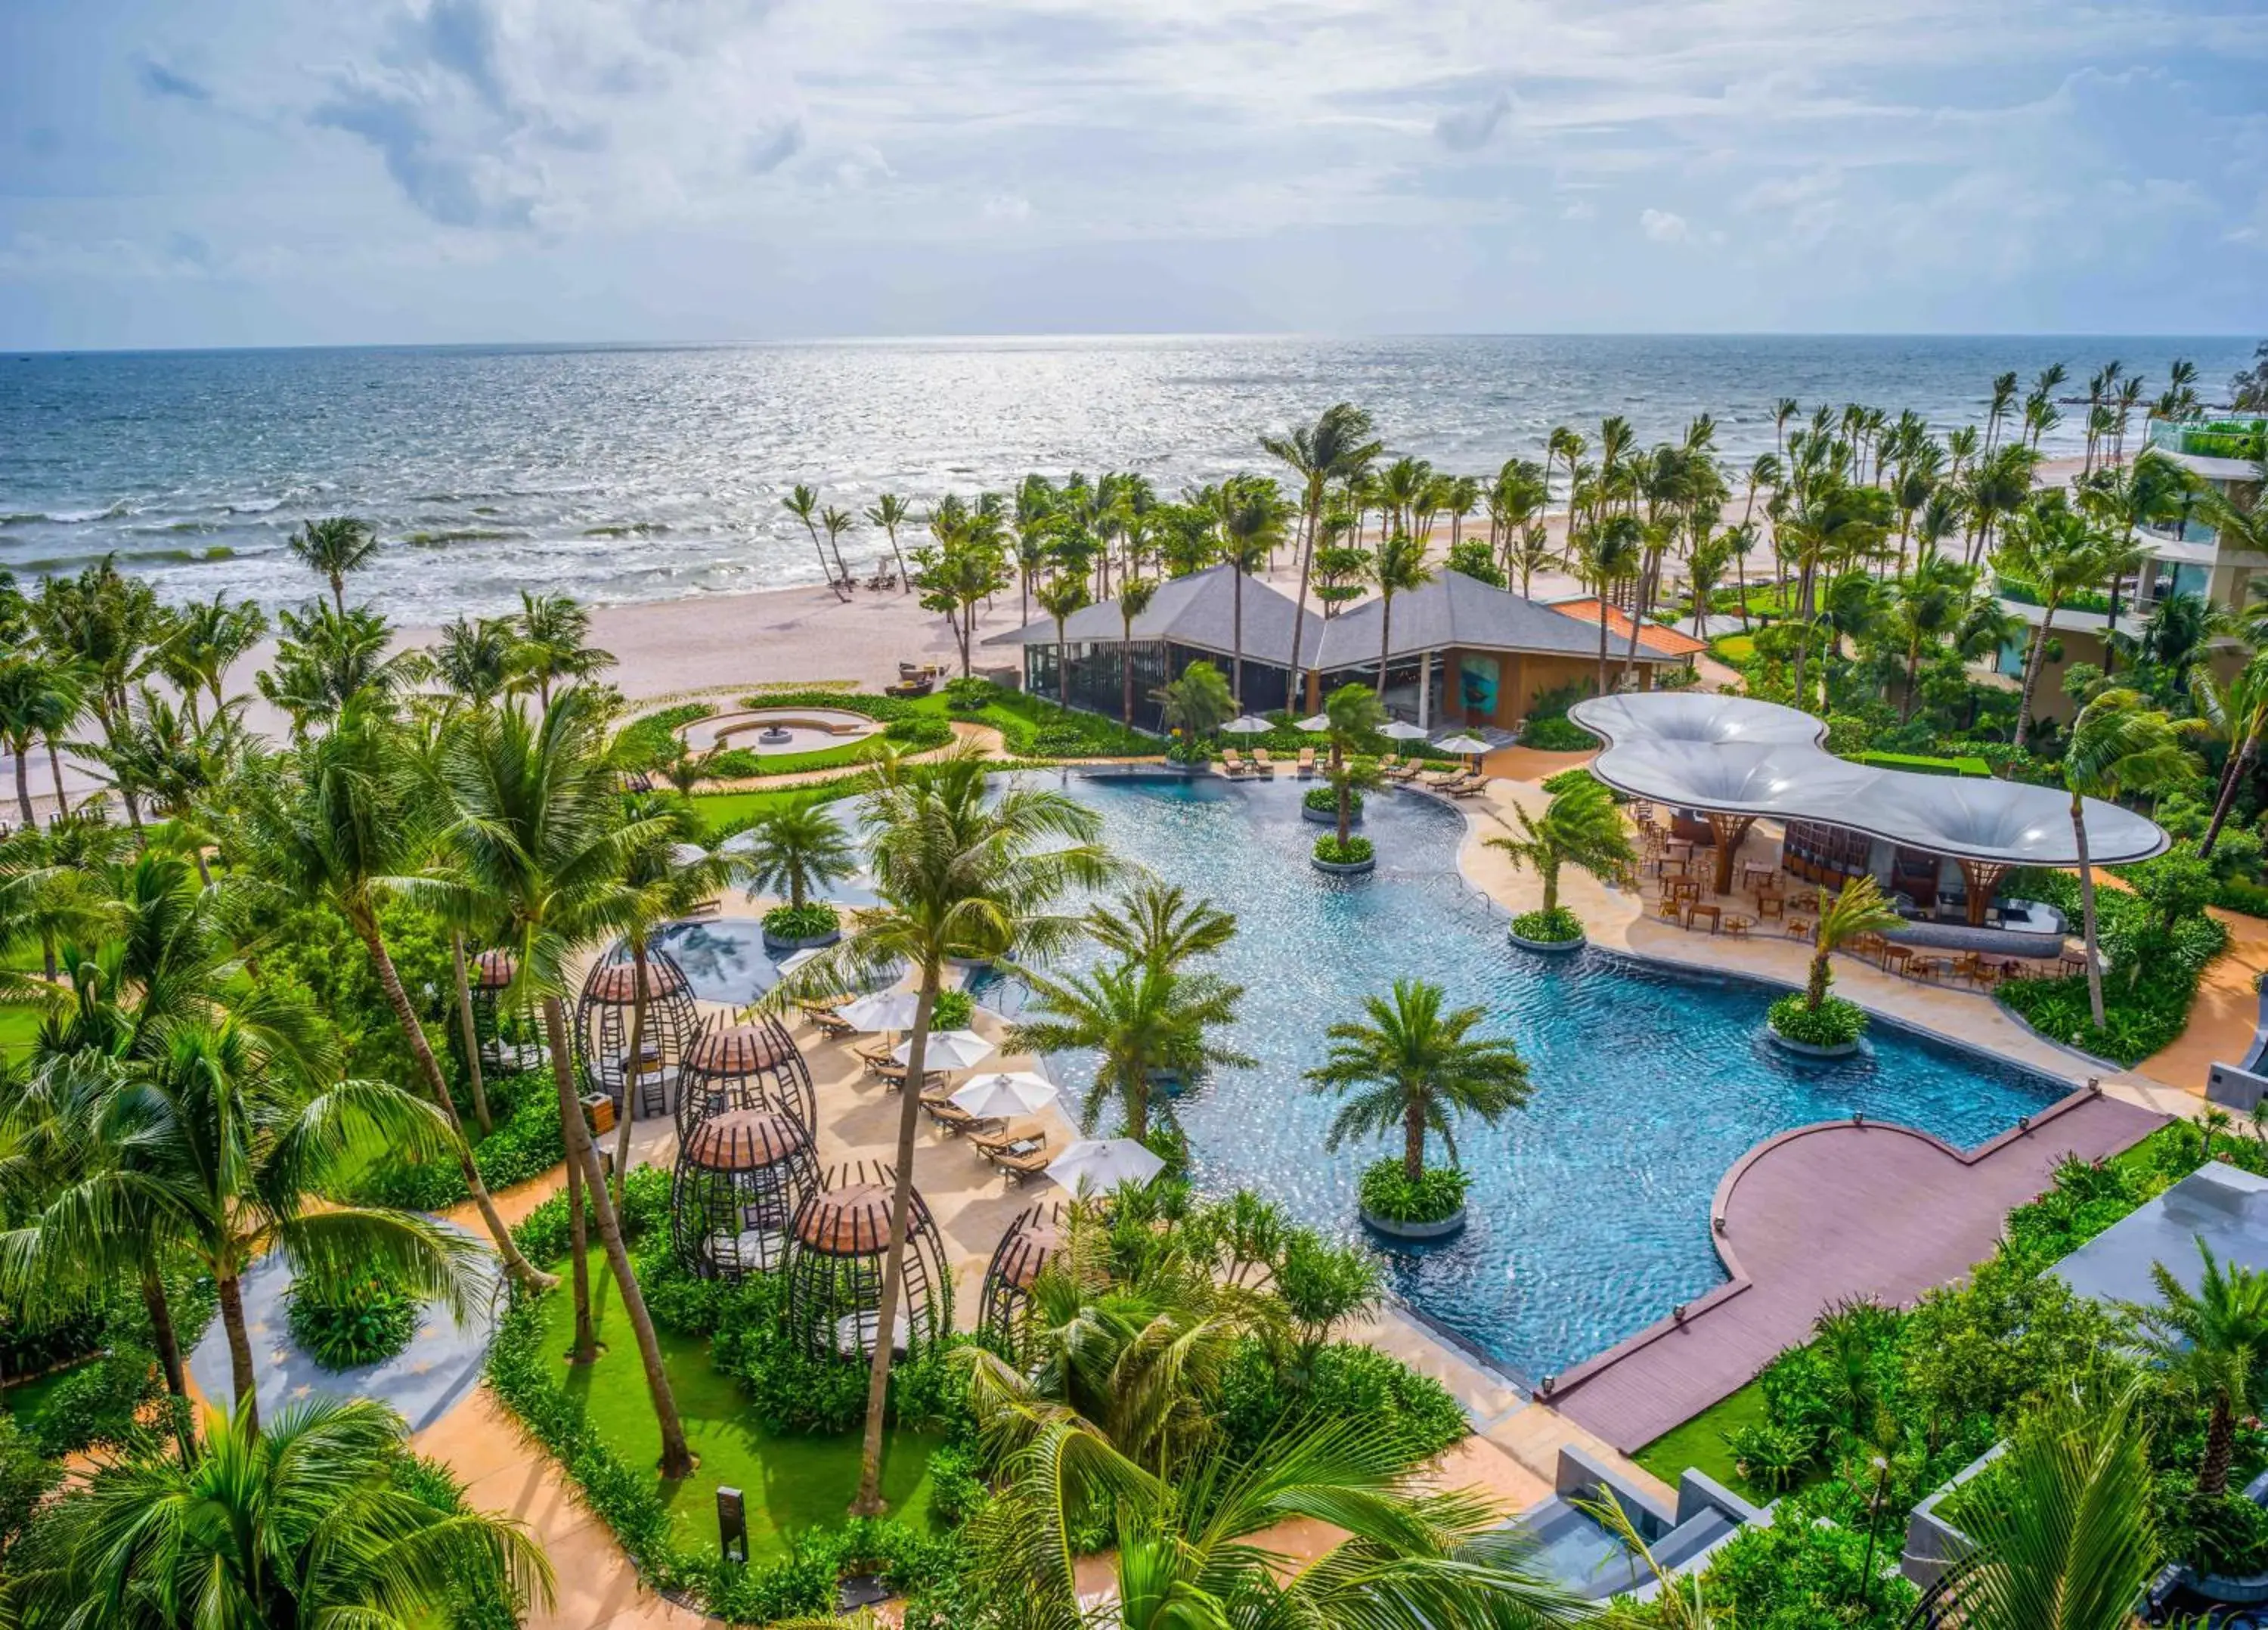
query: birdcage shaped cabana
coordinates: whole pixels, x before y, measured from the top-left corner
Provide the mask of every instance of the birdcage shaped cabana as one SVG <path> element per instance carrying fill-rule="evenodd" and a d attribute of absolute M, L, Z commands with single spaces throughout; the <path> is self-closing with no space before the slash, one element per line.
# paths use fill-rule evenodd
<path fill-rule="evenodd" d="M 802 1199 L 791 1228 L 784 1269 L 789 1323 L 814 1355 L 848 1359 L 871 1357 L 880 1326 L 879 1313 L 889 1236 L 893 1173 L 887 1166 L 861 1162 L 828 1171 L 822 1189 Z M 893 1353 L 911 1356 L 929 1348 L 952 1329 L 951 1284 L 939 1234 L 917 1191 L 911 1198 L 902 1296 L 892 1324 Z"/>
<path fill-rule="evenodd" d="M 794 1117 L 808 1132 L 816 1128 L 814 1092 L 805 1060 L 784 1026 L 775 1017 L 761 1014 L 747 1023 L 728 1025 L 720 1021 L 705 1023 L 687 1047 L 679 1066 L 675 1111 L 681 1140 L 689 1138 L 694 1128 L 711 1116 L 737 1109 L 776 1109 Z"/>
<path fill-rule="evenodd" d="M 515 1000 L 510 990 L 518 974 L 517 958 L 507 949 L 492 948 L 479 952 L 468 961 L 467 970 L 470 1012 L 482 1072 L 492 1074 L 513 1074 L 541 1068 L 545 1061 L 544 1036 L 532 999 L 524 996 Z"/>
<path fill-rule="evenodd" d="M 599 963 L 585 980 L 578 1005 L 578 1069 L 585 1095 L 604 1090 L 618 1110 L 623 1107 L 627 1085 L 634 1081 L 637 1089 L 636 1115 L 646 1118 L 667 1112 L 674 1100 L 674 1086 L 686 1048 L 698 1029 L 699 1020 L 689 983 L 679 965 L 664 953 L 649 949 L 644 958 L 644 1001 L 637 1059 L 629 1057 L 638 979 L 637 964 L 629 959 Z"/>
<path fill-rule="evenodd" d="M 1002 1236 L 988 1265 L 980 1292 L 979 1335 L 1001 1352 L 1020 1358 L 1026 1339 L 1026 1315 L 1030 1305 L 1031 1287 L 1042 1271 L 1065 1245 L 1061 1204 L 1043 1202 L 1020 1213 Z"/>
<path fill-rule="evenodd" d="M 777 1269 L 784 1260 L 788 1231 L 800 1203 L 820 1186 L 810 1133 L 794 1117 L 776 1109 L 731 1109 L 703 1120 L 682 1142 L 673 1179 L 671 1206 L 672 1242 L 681 1265 L 698 1277 L 732 1280 Z"/>

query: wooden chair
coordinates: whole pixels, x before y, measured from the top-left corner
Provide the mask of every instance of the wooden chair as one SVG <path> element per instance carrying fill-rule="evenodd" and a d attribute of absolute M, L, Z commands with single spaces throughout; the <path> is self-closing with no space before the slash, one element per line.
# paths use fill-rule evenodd
<path fill-rule="evenodd" d="M 1881 954 L 1881 964 L 1885 970 L 1896 974 L 1904 975 L 1913 955 L 1912 948 L 1901 944 L 1886 942 Z"/>
<path fill-rule="evenodd" d="M 1787 939 L 1808 941 L 1813 938 L 1814 926 L 1810 919 L 1800 918 L 1786 919 L 1785 934 Z"/>
<path fill-rule="evenodd" d="M 1664 920 L 1682 925 L 1683 920 L 1683 904 L 1675 896 L 1665 895 L 1657 904 L 1656 911 L 1659 917 Z"/>
<path fill-rule="evenodd" d="M 1230 777 L 1238 777 L 1257 772 L 1257 766 L 1248 762 L 1235 749 L 1224 748 L 1221 752 L 1221 761 L 1225 771 Z"/>
<path fill-rule="evenodd" d="M 814 1010 L 807 1013 L 806 1018 L 828 1040 L 843 1040 L 858 1033 L 856 1028 L 843 1020 L 832 1010 Z"/>
<path fill-rule="evenodd" d="M 1251 751 L 1256 773 L 1264 776 L 1272 777 L 1276 768 L 1273 759 L 1267 749 L 1256 748 Z"/>
<path fill-rule="evenodd" d="M 1785 897 L 1776 892 L 1760 892 L 1757 896 L 1758 915 L 1760 918 L 1784 918 L 1786 902 Z"/>
<path fill-rule="evenodd" d="M 1296 775 L 1301 778 L 1311 778 L 1316 773 L 1316 751 L 1313 747 L 1300 749 L 1296 765 Z"/>
<path fill-rule="evenodd" d="M 1722 931 L 1729 937 L 1746 940 L 1756 920 L 1740 913 L 1728 913 L 1724 916 L 1722 921 Z"/>

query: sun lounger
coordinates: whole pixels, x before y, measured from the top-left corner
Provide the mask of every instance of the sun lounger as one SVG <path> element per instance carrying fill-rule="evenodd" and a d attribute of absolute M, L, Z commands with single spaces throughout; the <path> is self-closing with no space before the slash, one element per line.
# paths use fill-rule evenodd
<path fill-rule="evenodd" d="M 867 1071 L 880 1080 L 888 1091 L 902 1090 L 905 1083 L 907 1066 L 894 1060 L 886 1060 L 880 1064 L 868 1063 Z M 939 1071 L 927 1071 L 924 1076 L 924 1087 L 944 1081 L 946 1073 Z"/>
<path fill-rule="evenodd" d="M 1480 796 L 1486 791 L 1486 778 L 1476 776 L 1447 785 L 1442 789 L 1451 797 L 1459 799 Z"/>
<path fill-rule="evenodd" d="M 1012 1182 L 1020 1185 L 1035 1176 L 1043 1176 L 1057 1153 L 1043 1140 L 1030 1147 L 983 1151 L 984 1158 Z"/>
<path fill-rule="evenodd" d="M 1296 773 L 1300 778 L 1312 778 L 1316 772 L 1316 753 L 1314 748 L 1301 748 L 1297 760 Z"/>
<path fill-rule="evenodd" d="M 1254 749 L 1252 755 L 1258 773 L 1264 775 L 1272 776 L 1275 771 L 1275 764 L 1267 749 Z"/>
<path fill-rule="evenodd" d="M 1226 773 L 1232 777 L 1243 775 L 1254 767 L 1248 765 L 1239 752 L 1233 749 L 1223 749 L 1220 759 Z"/>
<path fill-rule="evenodd" d="M 843 1021 L 830 1010 L 814 1010 L 807 1012 L 806 1016 L 822 1036 L 830 1040 L 841 1040 L 858 1033 L 855 1027 Z"/>
<path fill-rule="evenodd" d="M 998 1125 L 997 1121 L 974 1116 L 952 1103 L 944 1085 L 924 1089 L 920 1098 L 920 1108 L 946 1135 L 955 1135 Z"/>
<path fill-rule="evenodd" d="M 1400 768 L 1402 761 L 1399 754 L 1390 752 L 1381 755 L 1377 760 L 1378 766 L 1382 772 L 1390 773 Z"/>
<path fill-rule="evenodd" d="M 1004 1127 L 991 1133 L 971 1135 L 971 1145 L 982 1150 L 998 1149 L 1018 1144 L 1045 1140 L 1046 1128 L 1036 1118 L 1026 1117 L 1010 1122 Z"/>
<path fill-rule="evenodd" d="M 1399 783 L 1409 783 L 1418 777 L 1423 766 L 1420 761 L 1408 760 L 1383 771 L 1385 778 Z"/>
<path fill-rule="evenodd" d="M 853 1051 L 868 1072 L 878 1073 L 887 1068 L 895 1067 L 902 1071 L 903 1066 L 897 1065 L 891 1056 L 895 1047 L 887 1042 L 879 1042 L 854 1047 Z"/>

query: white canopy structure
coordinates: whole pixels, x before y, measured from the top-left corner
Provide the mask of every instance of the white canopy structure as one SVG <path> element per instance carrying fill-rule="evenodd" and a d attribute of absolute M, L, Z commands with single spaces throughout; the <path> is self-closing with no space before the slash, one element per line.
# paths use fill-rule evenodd
<path fill-rule="evenodd" d="M 1857 763 L 1824 750 L 1825 722 L 1792 708 L 1746 697 L 1671 692 L 1620 694 L 1578 702 L 1568 716 L 1609 742 L 1591 768 L 1608 785 L 1628 794 L 1704 812 L 1718 832 L 1720 893 L 1741 836 L 1756 817 L 1820 823 L 1957 860 L 1970 879 L 1972 908 L 1982 913 L 1977 886 L 1988 887 L 2011 867 L 2070 867 L 2080 858 L 2067 793 L 1999 778 L 1937 776 Z M 2154 822 L 2117 806 L 2088 798 L 2081 805 L 2088 859 L 2096 864 L 2132 863 L 2163 852 L 2170 839 Z"/>

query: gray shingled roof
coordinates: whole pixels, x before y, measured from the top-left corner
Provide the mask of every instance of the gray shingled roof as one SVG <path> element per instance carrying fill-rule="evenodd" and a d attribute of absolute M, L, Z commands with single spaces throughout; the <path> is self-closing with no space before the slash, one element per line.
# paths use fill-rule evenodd
<path fill-rule="evenodd" d="M 1428 584 L 1394 597 L 1388 630 L 1391 658 L 1451 646 L 1594 657 L 1598 652 L 1599 626 L 1456 572 L 1440 570 Z M 1323 668 L 1348 667 L 1378 660 L 1383 607 L 1373 598 L 1326 623 L 1319 664 Z M 1657 663 L 1683 660 L 1648 649 L 1641 642 L 1636 660 Z M 1620 660 L 1629 642 L 1609 637 L 1609 656 Z"/>
<path fill-rule="evenodd" d="M 1138 639 L 1161 639 L 1228 655 L 1234 650 L 1235 592 L 1228 566 L 1223 565 L 1160 583 L 1149 608 L 1133 621 L 1132 634 Z M 1249 576 L 1242 583 L 1242 654 L 1248 659 L 1285 665 L 1290 661 L 1294 608 L 1290 597 Z M 1116 601 L 1085 608 L 1066 620 L 1065 637 L 1071 642 L 1117 642 L 1125 633 Z M 1023 627 L 987 637 L 985 645 L 1054 644 L 1057 637 L 1053 619 L 1042 618 Z M 1303 662 L 1314 650 L 1324 623 L 1314 612 L 1305 612 L 1302 641 Z"/>

